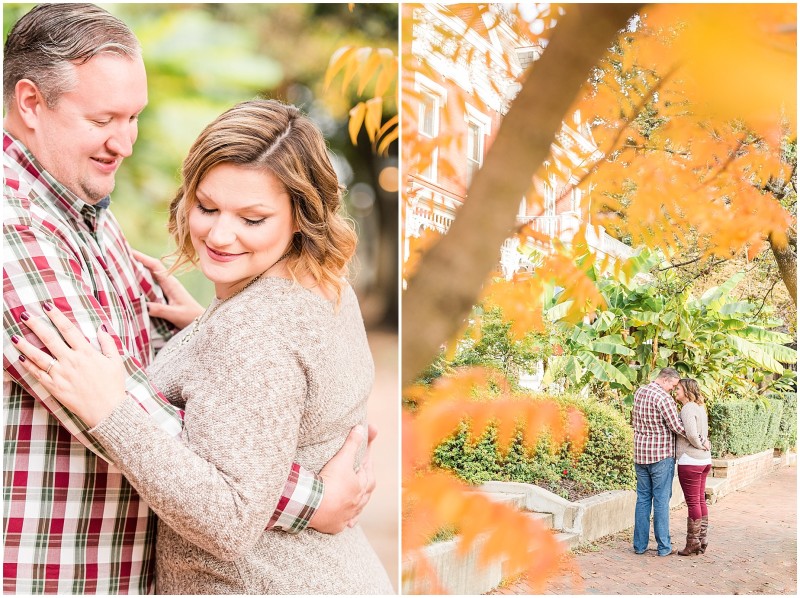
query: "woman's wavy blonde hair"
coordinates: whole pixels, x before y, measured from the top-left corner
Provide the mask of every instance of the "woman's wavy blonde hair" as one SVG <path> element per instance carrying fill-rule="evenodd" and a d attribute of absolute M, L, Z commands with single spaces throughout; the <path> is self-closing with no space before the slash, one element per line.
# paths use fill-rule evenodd
<path fill-rule="evenodd" d="M 215 166 L 226 163 L 253 169 L 267 169 L 282 182 L 291 198 L 293 222 L 298 229 L 293 238 L 286 264 L 293 279 L 308 274 L 322 287 L 333 290 L 339 300 L 348 263 L 355 252 L 357 238 L 352 223 L 342 215 L 342 198 L 344 187 L 339 182 L 328 155 L 325 141 L 319 128 L 295 107 L 273 100 L 254 100 L 238 104 L 221 115 L 206 127 L 191 148 L 182 166 L 182 183 L 171 203 L 168 229 L 176 243 L 174 270 L 188 263 L 196 264 L 197 256 L 191 242 L 188 223 L 190 211 L 197 202 L 196 191 L 201 180 Z"/>
<path fill-rule="evenodd" d="M 704 406 L 705 399 L 696 380 L 689 378 L 683 378 L 679 380 L 679 384 L 683 389 L 685 394 L 690 401 Z"/>

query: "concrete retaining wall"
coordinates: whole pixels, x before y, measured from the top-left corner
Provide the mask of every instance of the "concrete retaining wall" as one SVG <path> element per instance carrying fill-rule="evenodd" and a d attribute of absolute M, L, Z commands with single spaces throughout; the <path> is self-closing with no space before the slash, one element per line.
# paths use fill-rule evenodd
<path fill-rule="evenodd" d="M 577 505 L 541 487 L 531 484 L 512 482 L 491 481 L 480 485 L 479 490 L 486 493 L 501 494 L 516 494 L 525 496 L 523 510 L 542 513 L 549 513 L 553 515 L 553 528 L 559 530 L 572 531 L 574 527 L 579 508 Z"/>
<path fill-rule="evenodd" d="M 437 594 L 443 591 L 449 594 L 461 595 L 468 594 L 482 594 L 488 592 L 499 585 L 503 578 L 502 564 L 496 561 L 488 566 L 479 566 L 479 553 L 486 541 L 486 537 L 479 537 L 465 555 L 458 554 L 457 539 L 435 543 L 426 547 L 424 553 L 429 565 L 433 570 L 441 587 L 437 588 L 424 573 L 426 565 L 420 562 L 406 563 L 403 570 L 410 575 L 404 575 L 402 594 Z M 416 587 L 411 583 L 416 580 Z"/>

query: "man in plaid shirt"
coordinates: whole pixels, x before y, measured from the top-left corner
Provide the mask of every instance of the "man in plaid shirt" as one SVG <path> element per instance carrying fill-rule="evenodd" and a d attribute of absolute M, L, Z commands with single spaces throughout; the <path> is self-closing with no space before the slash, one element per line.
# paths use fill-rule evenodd
<path fill-rule="evenodd" d="M 649 542 L 650 516 L 652 510 L 654 532 L 659 557 L 676 553 L 678 549 L 672 549 L 669 528 L 669 503 L 672 493 L 672 485 L 675 467 L 675 434 L 686 435 L 673 398 L 670 394 L 681 378 L 674 368 L 663 368 L 655 381 L 638 389 L 635 394 L 632 414 L 634 434 L 634 460 L 637 479 L 637 498 L 633 541 L 634 551 L 638 554 L 645 553 Z"/>
<path fill-rule="evenodd" d="M 24 312 L 41 317 L 41 305 L 47 300 L 65 313 L 95 345 L 98 326 L 110 330 L 125 358 L 128 375 L 126 390 L 169 434 L 181 435 L 183 412 L 169 404 L 147 378 L 144 368 L 175 329 L 165 321 L 148 316 L 148 303 L 162 304 L 165 296 L 146 268 L 134 260 L 130 248 L 108 207 L 116 170 L 131 151 L 137 135 L 136 121 L 147 100 L 146 78 L 138 40 L 122 22 L 93 5 L 40 5 L 21 18 L 9 35 L 4 52 L 3 216 L 4 376 L 4 593 L 152 593 L 155 516 L 117 469 L 111 465 L 83 422 L 67 411 L 20 367 L 10 339 L 29 330 L 19 324 Z M 359 514 L 375 485 L 367 459 L 359 473 L 353 472 L 353 460 L 364 433 L 355 429 L 342 449 L 318 476 L 294 465 L 272 519 L 264 526 L 295 533 L 309 526 L 331 534 L 341 530 Z M 41 347 L 35 336 L 27 338 Z"/>

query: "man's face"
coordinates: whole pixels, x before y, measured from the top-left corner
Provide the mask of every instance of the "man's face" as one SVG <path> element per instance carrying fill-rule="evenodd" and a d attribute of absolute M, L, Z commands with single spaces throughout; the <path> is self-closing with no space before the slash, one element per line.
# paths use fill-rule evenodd
<path fill-rule="evenodd" d="M 97 55 L 84 64 L 75 67 L 77 83 L 74 89 L 62 95 L 52 110 L 41 102 L 37 108 L 34 135 L 35 143 L 29 148 L 47 171 L 71 191 L 88 203 L 95 204 L 111 193 L 115 184 L 115 175 L 123 159 L 131 155 L 133 146 L 138 134 L 138 117 L 147 102 L 147 83 L 143 60 L 109 53 Z"/>
<path fill-rule="evenodd" d="M 672 392 L 678 384 L 680 379 L 678 378 L 663 378 L 659 377 L 654 381 L 666 392 L 671 394 Z"/>
<path fill-rule="evenodd" d="M 666 392 L 671 393 L 672 393 L 677 386 L 678 386 L 679 380 L 678 378 L 671 378 L 667 379 L 666 384 L 667 384 L 665 388 Z"/>

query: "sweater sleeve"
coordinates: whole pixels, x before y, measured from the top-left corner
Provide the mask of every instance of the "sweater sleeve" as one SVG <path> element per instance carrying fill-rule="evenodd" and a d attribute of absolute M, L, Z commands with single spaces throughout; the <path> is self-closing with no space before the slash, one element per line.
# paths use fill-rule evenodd
<path fill-rule="evenodd" d="M 692 408 L 687 409 L 689 402 L 681 409 L 680 416 L 685 429 L 685 436 L 689 443 L 696 448 L 703 450 L 706 450 L 699 432 L 696 411 Z"/>
<path fill-rule="evenodd" d="M 246 553 L 257 542 L 279 501 L 295 455 L 306 392 L 305 376 L 295 357 L 276 337 L 270 338 L 248 326 L 230 326 L 209 338 L 201 351 L 202 365 L 183 390 L 187 402 L 184 438 L 188 445 L 161 432 L 132 400 L 125 401 L 107 418 L 92 430 L 92 434 L 107 450 L 116 464 L 161 520 L 186 539 L 222 560 L 233 560 Z"/>

